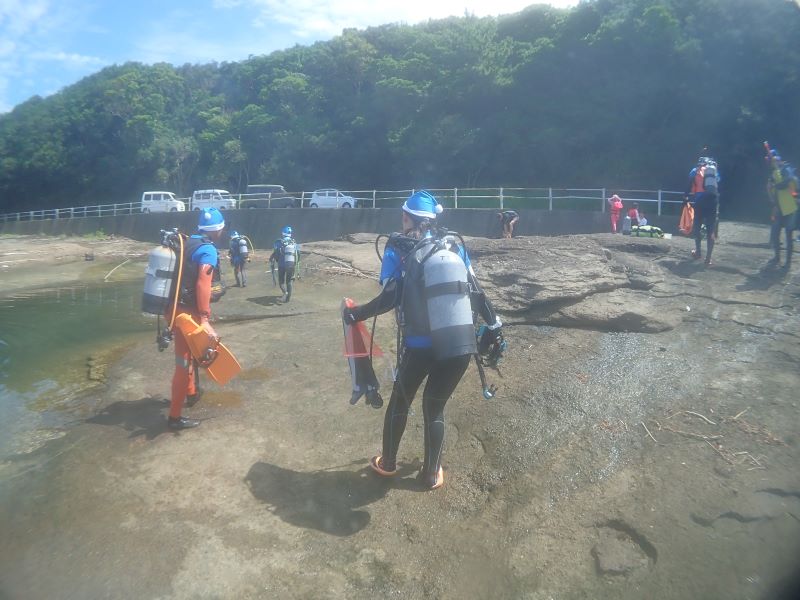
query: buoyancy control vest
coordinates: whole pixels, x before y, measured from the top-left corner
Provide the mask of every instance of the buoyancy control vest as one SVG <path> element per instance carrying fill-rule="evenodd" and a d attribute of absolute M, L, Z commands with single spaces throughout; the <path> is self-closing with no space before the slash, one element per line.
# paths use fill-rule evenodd
<path fill-rule="evenodd" d="M 239 257 L 244 259 L 248 257 L 249 253 L 249 247 L 247 240 L 245 236 L 238 236 L 231 239 L 230 243 L 230 247 L 232 258 Z"/>
<path fill-rule="evenodd" d="M 179 303 L 193 310 L 197 310 L 196 288 L 200 265 L 192 260 L 192 256 L 202 245 L 209 244 L 213 245 L 211 239 L 204 235 L 200 237 L 184 237 L 184 260 L 183 273 L 181 279 L 178 299 Z M 221 277 L 219 258 L 213 268 L 210 303 L 218 302 L 225 293 L 226 289 Z"/>
<path fill-rule="evenodd" d="M 455 237 L 450 234 L 438 238 L 428 237 L 420 241 L 406 258 L 405 273 L 399 313 L 404 339 L 430 336 L 435 359 L 439 360 L 471 354 L 477 351 L 467 267 L 459 254 Z"/>

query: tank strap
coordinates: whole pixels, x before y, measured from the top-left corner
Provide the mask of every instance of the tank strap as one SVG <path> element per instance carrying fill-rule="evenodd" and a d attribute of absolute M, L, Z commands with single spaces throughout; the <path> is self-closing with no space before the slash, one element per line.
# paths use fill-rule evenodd
<path fill-rule="evenodd" d="M 436 296 L 450 294 L 467 294 L 470 290 L 469 284 L 465 281 L 451 281 L 449 282 L 444 282 L 432 285 L 426 288 L 431 296 Z"/>

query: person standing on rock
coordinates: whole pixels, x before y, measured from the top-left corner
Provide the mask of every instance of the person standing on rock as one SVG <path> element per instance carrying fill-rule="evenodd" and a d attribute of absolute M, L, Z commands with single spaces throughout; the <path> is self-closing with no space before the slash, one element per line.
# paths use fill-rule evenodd
<path fill-rule="evenodd" d="M 240 234 L 236 231 L 231 232 L 228 255 L 233 268 L 237 287 L 246 287 L 247 282 L 246 273 L 246 264 L 250 259 L 248 242 L 246 236 Z"/>
<path fill-rule="evenodd" d="M 380 279 L 383 289 L 379 296 L 364 305 L 344 309 L 342 315 L 346 324 L 354 324 L 396 308 L 402 339 L 396 378 L 384 418 L 382 454 L 372 457 L 370 466 L 377 474 L 387 477 L 397 475 L 397 453 L 406 425 L 410 406 L 423 380 L 427 376 L 422 401 L 424 421 L 424 461 L 418 479 L 426 489 L 440 488 L 444 482 L 441 458 L 445 433 L 444 407 L 460 381 L 477 349 L 472 311 L 479 312 L 488 325 L 485 341 L 502 340 L 500 320 L 478 284 L 465 247 L 458 242 L 460 238 L 448 233 L 436 238 L 434 227 L 436 217 L 443 209 L 433 195 L 425 190 L 411 195 L 402 206 L 402 232 L 390 235 L 382 260 Z"/>
<path fill-rule="evenodd" d="M 607 201 L 609 206 L 611 225 L 611 229 L 612 233 L 617 233 L 618 222 L 619 222 L 621 212 L 623 208 L 623 201 L 617 194 L 613 194 Z"/>
<path fill-rule="evenodd" d="M 286 226 L 282 229 L 281 236 L 274 244 L 273 252 L 269 260 L 272 270 L 277 262 L 278 268 L 278 281 L 280 288 L 283 293 L 283 301 L 287 303 L 291 299 L 296 268 L 299 267 L 300 257 L 300 250 L 299 246 L 292 236 L 293 232 L 291 226 Z"/>
<path fill-rule="evenodd" d="M 181 289 L 176 291 L 179 295 L 176 313 L 187 313 L 213 337 L 218 337 L 209 321 L 211 314 L 210 304 L 218 300 L 224 292 L 221 282 L 218 251 L 213 243 L 220 240 L 225 226 L 224 218 L 219 210 L 212 207 L 200 212 L 198 232 L 187 239 L 184 253 L 186 257 L 184 262 Z M 175 367 L 171 388 L 171 400 L 167 424 L 169 429 L 177 431 L 198 426 L 200 421 L 183 417 L 181 413 L 185 402 L 192 404 L 198 393 L 195 375 L 196 365 L 191 354 L 188 343 L 178 327 L 174 327 Z"/>
<path fill-rule="evenodd" d="M 720 177 L 716 162 L 710 157 L 701 157 L 698 162 L 698 166 L 695 172 L 695 189 L 700 190 L 695 193 L 695 210 L 693 226 L 693 230 L 695 241 L 695 249 L 690 253 L 693 259 L 698 260 L 702 258 L 701 245 L 703 232 L 701 227 L 705 223 L 707 247 L 705 262 L 707 266 L 712 265 L 712 254 L 717 235 L 717 223 L 719 207 L 718 192 Z"/>
<path fill-rule="evenodd" d="M 793 232 L 796 226 L 796 220 L 798 209 L 798 179 L 792 168 L 774 150 L 770 156 L 770 165 L 771 171 L 767 186 L 769 196 L 773 206 L 772 221 L 770 239 L 774 252 L 773 258 L 768 262 L 768 266 L 776 266 L 780 264 L 780 231 L 785 230 L 786 246 L 786 261 L 781 267 L 787 271 L 791 265 L 793 250 Z"/>
<path fill-rule="evenodd" d="M 503 230 L 502 237 L 505 239 L 512 239 L 514 226 L 519 220 L 519 214 L 515 211 L 511 210 L 507 210 L 496 213 Z"/>

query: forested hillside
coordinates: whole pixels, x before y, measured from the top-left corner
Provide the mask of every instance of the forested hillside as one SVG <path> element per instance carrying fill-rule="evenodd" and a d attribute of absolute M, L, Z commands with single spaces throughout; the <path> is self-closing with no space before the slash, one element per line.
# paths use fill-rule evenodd
<path fill-rule="evenodd" d="M 765 172 L 761 142 L 766 138 L 790 160 L 800 161 L 800 10 L 794 0 L 589 0 L 568 11 L 536 4 L 519 13 L 498 18 L 454 18 L 415 26 L 389 25 L 360 31 L 348 30 L 331 41 L 253 57 L 243 62 L 187 66 L 127 64 L 109 67 L 47 98 L 33 97 L 0 118 L 0 207 L 4 210 L 136 200 L 144 189 L 170 189 L 183 196 L 201 187 L 223 187 L 236 192 L 255 182 L 281 183 L 293 191 L 333 185 L 344 189 L 477 186 L 590 186 L 683 189 L 688 171 L 705 145 L 721 164 L 723 198 L 745 210 L 763 195 Z"/>

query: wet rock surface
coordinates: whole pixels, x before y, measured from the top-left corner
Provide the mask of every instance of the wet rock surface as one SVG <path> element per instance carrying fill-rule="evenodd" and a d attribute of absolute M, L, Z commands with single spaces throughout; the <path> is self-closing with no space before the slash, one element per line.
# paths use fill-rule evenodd
<path fill-rule="evenodd" d="M 418 397 L 398 456 L 399 476 L 383 480 L 371 473 L 366 461 L 380 451 L 383 411 L 349 405 L 350 383 L 342 348 L 338 303 L 345 294 L 363 303 L 379 291 L 373 236 L 304 245 L 304 272 L 291 303 L 283 304 L 266 271 L 266 252 L 251 264 L 248 288 L 233 288 L 215 309 L 217 330 L 242 363 L 244 373 L 223 389 L 212 386 L 186 415 L 204 420 L 199 429 L 172 435 L 163 422 L 173 361 L 151 344 L 133 344 L 107 372 L 105 387 L 86 400 L 100 404 L 95 413 L 36 454 L 18 456 L 0 465 L 0 594 L 12 597 L 191 597 L 620 598 L 770 598 L 777 582 L 796 567 L 800 549 L 800 504 L 798 383 L 800 275 L 765 269 L 767 228 L 724 223 L 711 269 L 689 259 L 689 239 L 652 240 L 603 235 L 503 240 L 467 239 L 477 274 L 501 313 L 510 345 L 500 367 L 487 375 L 501 390 L 491 403 L 482 398 L 473 364 L 446 407 L 445 488 L 428 494 L 415 485 L 425 436 Z M 388 399 L 395 338 L 393 319 L 387 315 L 377 320 L 376 339 L 387 355 L 375 365 Z"/>

